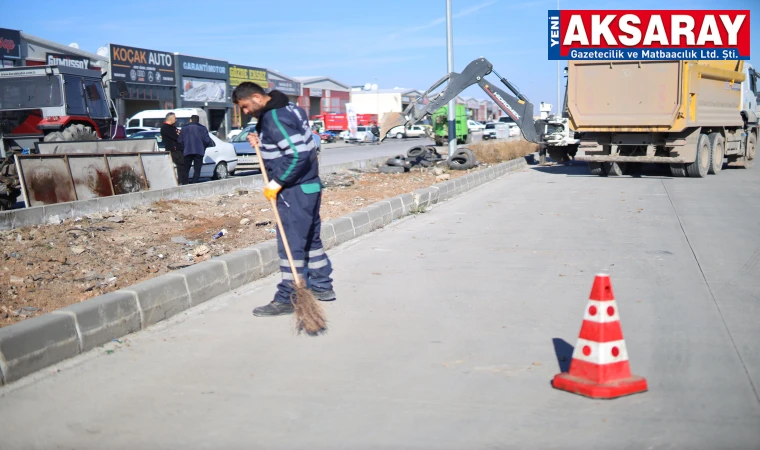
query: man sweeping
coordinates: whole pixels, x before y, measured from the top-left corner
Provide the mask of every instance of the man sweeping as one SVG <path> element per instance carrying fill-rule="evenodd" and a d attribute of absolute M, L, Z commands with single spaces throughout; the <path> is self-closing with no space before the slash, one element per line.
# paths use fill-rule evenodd
<path fill-rule="evenodd" d="M 232 92 L 232 99 L 244 114 L 257 116 L 256 132 L 248 135 L 249 142 L 253 148 L 259 146 L 266 171 L 270 180 L 263 191 L 267 200 L 275 199 L 292 256 L 300 280 L 306 280 L 308 287 L 317 299 L 323 301 L 332 301 L 336 299 L 331 278 L 332 266 L 324 250 L 320 237 L 321 222 L 320 213 L 322 184 L 319 175 L 316 146 L 308 122 L 308 117 L 303 109 L 291 103 L 285 94 L 273 89 L 268 95 L 257 83 L 243 82 Z M 253 309 L 254 316 L 275 316 L 294 313 L 294 307 L 291 300 L 294 290 L 294 278 L 283 243 L 283 239 L 278 228 L 277 237 L 282 278 L 272 303 Z"/>

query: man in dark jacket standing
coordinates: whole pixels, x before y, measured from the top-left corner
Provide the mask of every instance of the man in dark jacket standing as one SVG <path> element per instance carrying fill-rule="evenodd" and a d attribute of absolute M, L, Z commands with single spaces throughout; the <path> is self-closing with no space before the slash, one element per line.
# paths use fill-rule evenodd
<path fill-rule="evenodd" d="M 214 145 L 209 135 L 207 128 L 199 123 L 199 115 L 192 115 L 189 122 L 181 131 L 179 138 L 179 143 L 183 146 L 183 150 L 185 162 L 185 180 L 189 178 L 190 169 L 191 165 L 195 167 L 194 174 L 191 183 L 195 184 L 199 182 L 200 175 L 206 148 Z"/>
<path fill-rule="evenodd" d="M 182 149 L 179 143 L 179 132 L 176 126 L 176 117 L 175 113 L 171 112 L 166 115 L 165 121 L 161 128 L 161 135 L 165 148 L 165 150 L 170 152 L 173 161 L 176 167 L 178 180 L 180 185 L 184 185 L 187 184 L 187 174 L 184 167 L 184 158 Z"/>
<path fill-rule="evenodd" d="M 233 91 L 232 98 L 243 113 L 257 116 L 256 134 L 251 132 L 248 137 L 252 146 L 260 145 L 261 155 L 270 180 L 264 191 L 266 199 L 277 199 L 277 205 L 298 274 L 308 285 L 319 301 L 331 301 L 336 299 L 331 279 L 332 265 L 324 250 L 320 236 L 321 223 L 320 212 L 322 182 L 318 175 L 317 146 L 308 123 L 308 117 L 303 109 L 290 103 L 286 95 L 276 89 L 267 94 L 259 85 L 249 82 L 243 82 Z M 294 309 L 291 301 L 294 279 L 278 229 L 277 234 L 282 279 L 274 299 L 270 304 L 253 309 L 254 316 L 273 316 L 292 313 Z"/>

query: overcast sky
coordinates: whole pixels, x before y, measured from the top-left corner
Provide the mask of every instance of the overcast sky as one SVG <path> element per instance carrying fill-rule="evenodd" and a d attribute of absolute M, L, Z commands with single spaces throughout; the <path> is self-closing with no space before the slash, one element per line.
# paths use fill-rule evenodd
<path fill-rule="evenodd" d="M 6 6 L 0 18 L 0 27 L 16 29 L 64 44 L 76 42 L 82 49 L 95 52 L 108 42 L 226 60 L 232 63 L 270 68 L 291 76 L 327 75 L 351 86 L 377 82 L 381 88 L 403 87 L 424 90 L 446 73 L 445 0 L 385 0 L 378 2 L 337 0 L 239 1 L 218 0 L 162 2 L 157 0 L 113 2 L 93 1 L 22 1 L 0 0 Z M 542 101 L 555 104 L 557 97 L 557 63 L 547 60 L 547 10 L 557 8 L 557 0 L 452 0 L 453 12 L 455 70 L 460 70 L 475 57 L 486 56 L 499 73 L 515 83 L 536 106 Z M 660 9 L 663 5 L 670 9 L 750 9 L 753 17 L 751 29 L 754 66 L 760 66 L 760 0 L 669 0 L 608 1 L 592 0 L 561 0 L 560 9 Z M 464 96 L 485 97 L 478 87 L 467 90 Z"/>

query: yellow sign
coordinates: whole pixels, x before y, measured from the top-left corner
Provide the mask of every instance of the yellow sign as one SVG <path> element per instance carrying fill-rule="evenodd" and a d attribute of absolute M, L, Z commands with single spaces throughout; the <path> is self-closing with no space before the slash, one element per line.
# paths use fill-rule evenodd
<path fill-rule="evenodd" d="M 234 88 L 243 82 L 249 81 L 257 84 L 266 90 L 268 86 L 267 70 L 263 69 L 251 67 L 230 65 L 229 68 L 229 80 L 230 86 Z"/>

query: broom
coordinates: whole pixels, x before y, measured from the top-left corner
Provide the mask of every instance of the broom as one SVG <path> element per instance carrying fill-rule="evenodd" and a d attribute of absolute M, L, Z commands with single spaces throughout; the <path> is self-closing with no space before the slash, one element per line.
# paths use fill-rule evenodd
<path fill-rule="evenodd" d="M 271 202 L 276 221 L 291 270 L 294 277 L 294 291 L 291 296 L 291 301 L 294 305 L 296 321 L 296 329 L 299 333 L 303 329 L 308 335 L 316 335 L 325 330 L 326 330 L 326 319 L 324 311 L 312 292 L 308 289 L 304 280 L 302 280 L 296 269 L 286 234 L 279 213 L 276 200 L 272 198 Z M 261 153 L 258 144 L 255 149 L 260 165 L 260 170 L 264 180 L 266 186 L 269 182 L 267 173 Z"/>

